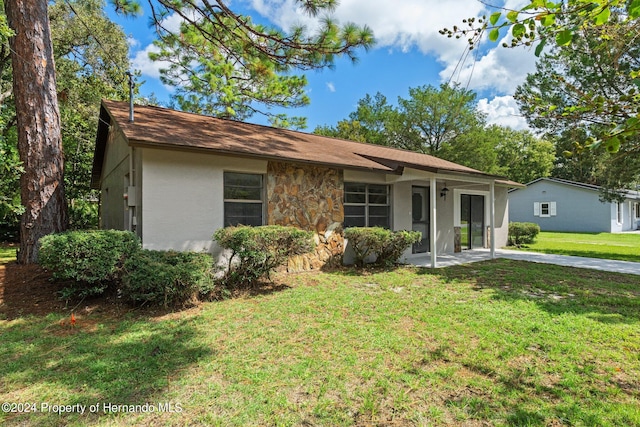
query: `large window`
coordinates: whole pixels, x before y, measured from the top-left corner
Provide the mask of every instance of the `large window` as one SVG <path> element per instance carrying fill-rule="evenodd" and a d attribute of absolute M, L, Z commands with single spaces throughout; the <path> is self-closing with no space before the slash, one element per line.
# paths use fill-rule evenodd
<path fill-rule="evenodd" d="M 253 226 L 258 226 L 263 225 L 263 176 L 259 174 L 236 173 L 232 172 L 224 172 L 224 226 L 246 225 Z"/>
<path fill-rule="evenodd" d="M 390 228 L 390 189 L 388 185 L 356 183 L 344 183 L 345 193 L 344 212 L 345 210 L 344 227 L 371 227 L 378 226 L 386 228 Z"/>

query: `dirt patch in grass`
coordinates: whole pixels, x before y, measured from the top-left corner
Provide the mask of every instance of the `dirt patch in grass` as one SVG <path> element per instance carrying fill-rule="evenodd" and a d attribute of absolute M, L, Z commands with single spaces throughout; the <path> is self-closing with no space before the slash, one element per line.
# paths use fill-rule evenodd
<path fill-rule="evenodd" d="M 65 286 L 65 282 L 55 282 L 51 280 L 51 273 L 37 264 L 25 265 L 11 262 L 4 264 L 0 264 L 0 320 L 13 320 L 21 317 L 34 316 L 43 317 L 51 313 L 62 313 L 70 315 L 72 311 L 79 322 L 83 317 L 93 314 L 103 314 L 108 317 L 117 318 L 127 313 L 136 312 L 144 316 L 166 315 L 170 311 L 157 308 L 134 308 L 124 303 L 113 294 L 101 297 L 72 301 L 61 300 L 59 293 Z"/>
<path fill-rule="evenodd" d="M 84 315 L 99 314 L 113 318 L 118 318 L 126 314 L 133 314 L 148 318 L 157 318 L 164 319 L 174 317 L 179 318 L 186 312 L 200 309 L 201 304 L 197 303 L 186 307 L 172 309 L 154 306 L 135 307 L 124 302 L 113 292 L 103 296 L 84 299 L 67 301 L 61 300 L 59 292 L 65 287 L 65 282 L 55 282 L 51 280 L 51 273 L 37 264 L 23 265 L 14 261 L 0 265 L 0 320 L 13 320 L 21 317 L 32 316 L 43 317 L 51 313 L 63 313 L 69 315 L 73 312 L 79 321 Z M 261 295 L 265 295 L 289 289 L 289 285 L 283 284 L 284 275 L 277 275 L 272 282 L 264 282 L 251 287 L 232 289 L 226 294 L 224 298 L 250 298 Z"/>
<path fill-rule="evenodd" d="M 60 312 L 65 310 L 65 303 L 59 300 L 57 293 L 63 285 L 49 281 L 52 276 L 38 265 L 20 265 L 15 262 L 11 262 L 0 266 L 0 318 L 11 320 L 21 316 L 34 315 L 43 316 L 53 312 Z"/>

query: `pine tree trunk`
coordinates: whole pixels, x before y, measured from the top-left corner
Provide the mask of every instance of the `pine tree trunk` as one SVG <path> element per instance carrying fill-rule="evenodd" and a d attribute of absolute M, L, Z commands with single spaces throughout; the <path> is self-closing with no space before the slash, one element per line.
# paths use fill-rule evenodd
<path fill-rule="evenodd" d="M 13 86 L 17 117 L 18 141 L 19 154 L 25 170 L 20 182 L 22 203 L 25 209 L 21 222 L 18 262 L 26 264 L 37 262 L 38 239 L 44 235 L 65 230 L 68 222 L 67 209 L 64 193 L 62 140 L 56 89 L 55 71 L 49 21 L 47 0 L 5 0 L 5 9 L 9 25 L 16 34 L 10 41 L 13 72 Z"/>

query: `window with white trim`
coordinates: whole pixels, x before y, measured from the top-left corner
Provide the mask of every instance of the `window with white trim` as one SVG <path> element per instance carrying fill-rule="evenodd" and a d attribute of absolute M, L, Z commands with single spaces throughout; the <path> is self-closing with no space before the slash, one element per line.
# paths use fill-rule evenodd
<path fill-rule="evenodd" d="M 636 220 L 640 219 L 640 203 L 636 202 L 635 204 L 634 202 L 634 206 L 635 218 Z"/>
<path fill-rule="evenodd" d="M 345 182 L 344 187 L 344 227 L 371 227 L 378 226 L 386 228 L 390 228 L 390 187 L 386 185 Z"/>
<path fill-rule="evenodd" d="M 238 225 L 259 226 L 263 225 L 263 201 L 264 197 L 263 178 L 262 174 L 255 174 L 228 172 L 224 172 L 224 226 L 234 226 Z"/>
<path fill-rule="evenodd" d="M 534 216 L 543 217 L 549 217 L 556 216 L 557 212 L 556 211 L 556 202 L 534 202 Z"/>

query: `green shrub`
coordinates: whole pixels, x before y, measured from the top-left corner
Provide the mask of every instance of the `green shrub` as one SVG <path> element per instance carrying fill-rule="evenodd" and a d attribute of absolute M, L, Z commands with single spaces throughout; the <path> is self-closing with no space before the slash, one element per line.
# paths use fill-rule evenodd
<path fill-rule="evenodd" d="M 355 264 L 363 267 L 368 257 L 372 256 L 376 257 L 383 249 L 385 242 L 390 241 L 392 237 L 392 232 L 387 229 L 379 227 L 351 227 L 344 230 L 344 234 L 353 249 L 355 256 Z"/>
<path fill-rule="evenodd" d="M 74 231 L 44 236 L 39 242 L 39 263 L 45 268 L 53 272 L 52 277 L 57 280 L 68 280 L 70 285 L 63 290 L 64 297 L 82 297 L 101 294 L 111 285 L 115 285 L 120 280 L 121 268 L 125 260 L 141 248 L 140 242 L 136 235 L 130 232 L 111 230 L 97 230 L 93 231 Z"/>
<path fill-rule="evenodd" d="M 519 246 L 523 244 L 528 244 L 533 243 L 540 231 L 539 225 L 535 223 L 525 222 L 510 222 L 508 230 L 508 246 Z"/>
<path fill-rule="evenodd" d="M 268 277 L 271 271 L 285 263 L 289 257 L 310 252 L 314 246 L 312 233 L 292 227 L 271 225 L 267 226 L 251 227 L 245 226 L 229 227 L 217 230 L 214 234 L 214 238 L 222 248 L 230 250 L 229 265 L 224 280 L 229 287 L 251 286 L 266 276 Z"/>
<path fill-rule="evenodd" d="M 211 256 L 206 253 L 141 250 L 136 253 L 125 261 L 121 288 L 122 296 L 125 300 L 138 305 L 149 304 L 176 307 L 205 298 L 212 296 L 215 288 L 213 274 L 213 261 Z"/>
<path fill-rule="evenodd" d="M 391 239 L 384 244 L 377 256 L 376 263 L 385 266 L 391 266 L 398 263 L 400 258 L 406 249 L 415 243 L 419 242 L 422 238 L 422 234 L 417 231 L 411 231 L 401 230 L 392 233 Z"/>
<path fill-rule="evenodd" d="M 421 238 L 421 233 L 414 231 L 394 231 L 379 227 L 351 227 L 344 230 L 345 237 L 350 243 L 355 255 L 355 264 L 363 267 L 369 257 L 374 257 L 377 265 L 389 266 L 397 263 L 405 250 L 412 244 L 418 242 Z"/>
<path fill-rule="evenodd" d="M 69 229 L 74 230 L 83 230 L 98 229 L 99 223 L 98 203 L 93 201 L 89 201 L 81 199 L 77 199 L 69 204 L 68 215 L 69 213 Z"/>

